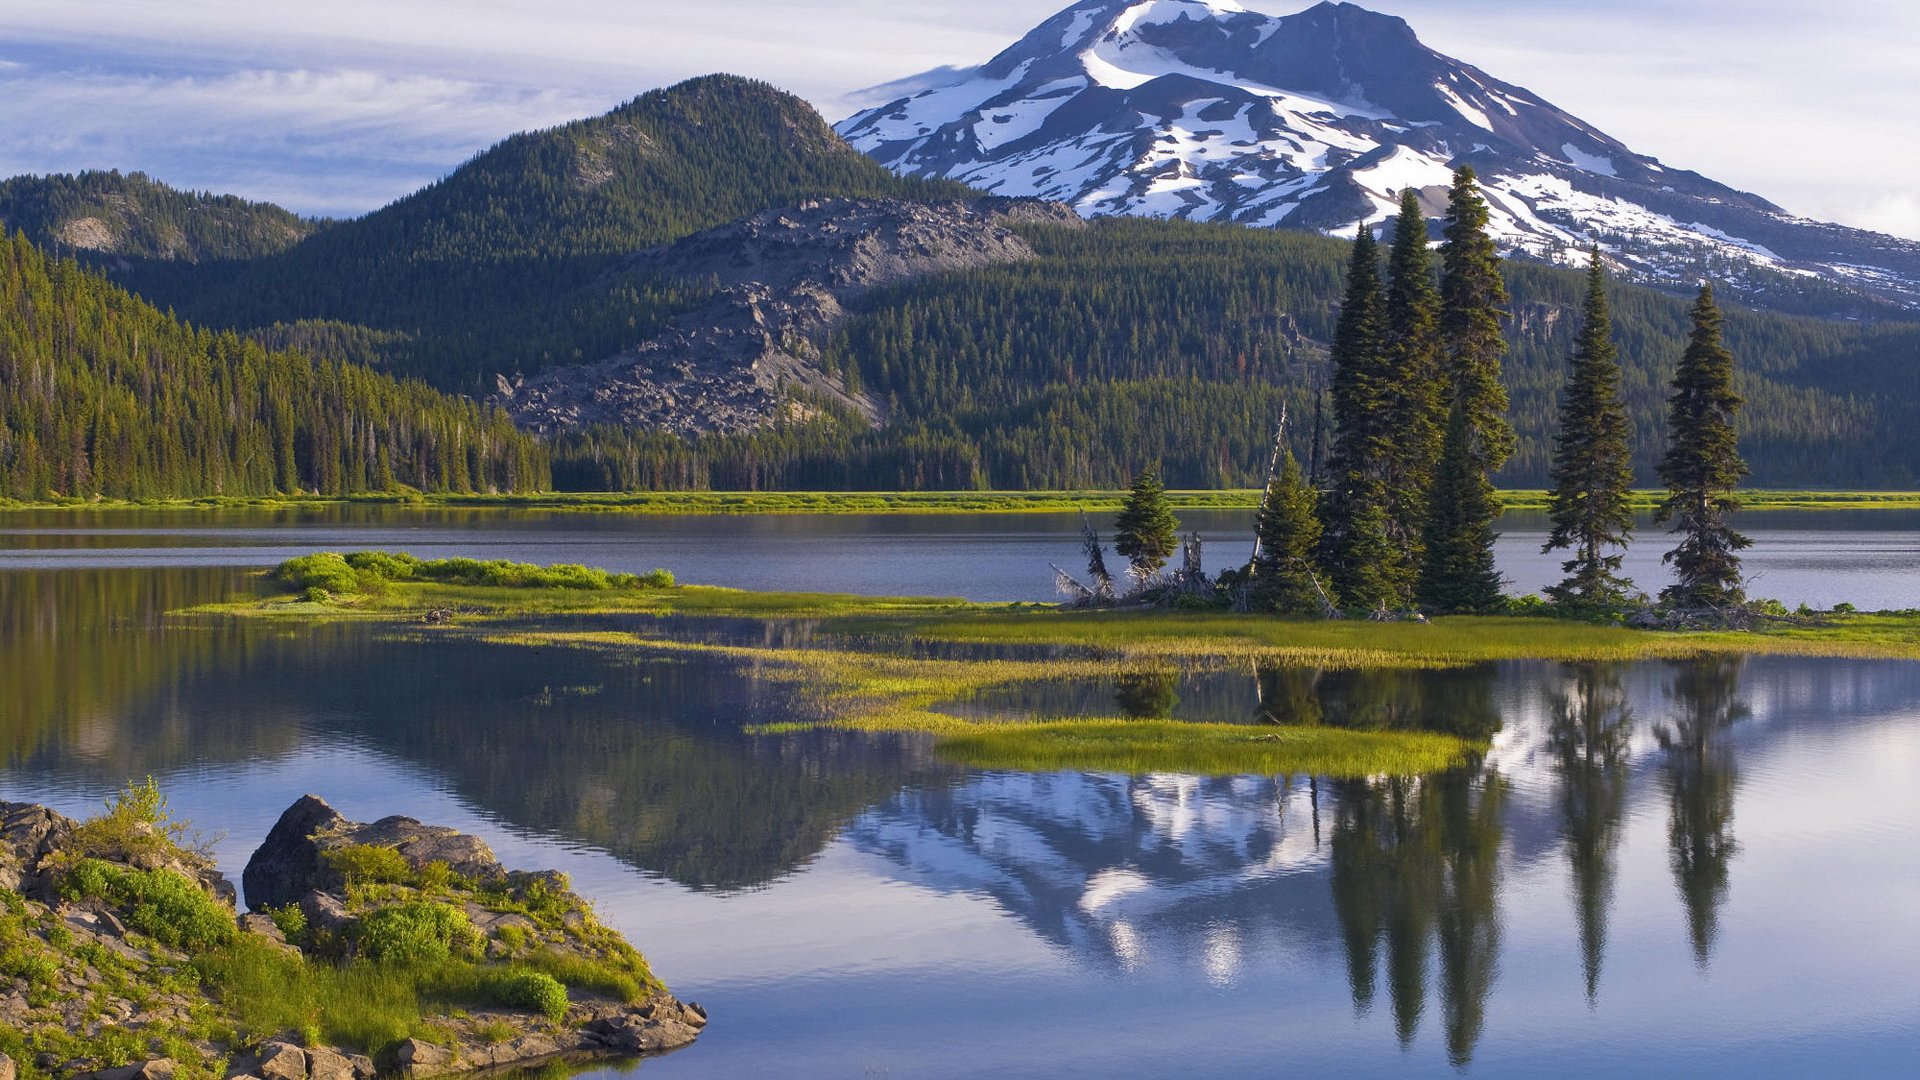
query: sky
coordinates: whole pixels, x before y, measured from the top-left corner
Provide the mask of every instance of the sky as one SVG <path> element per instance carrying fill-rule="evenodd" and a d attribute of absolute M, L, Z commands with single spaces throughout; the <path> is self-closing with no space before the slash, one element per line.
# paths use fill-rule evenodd
<path fill-rule="evenodd" d="M 0 176 L 100 168 L 139 170 L 177 187 L 238 194 L 318 215 L 362 214 L 441 176 L 506 135 L 599 113 L 654 87 L 719 70 L 755 77 L 802 95 L 835 121 L 855 110 L 858 90 L 937 67 L 982 63 L 1069 0 L 128 0 L 0 0 Z M 1920 238 L 1920 6 L 1914 0 L 1368 0 L 1365 6 L 1406 17 L 1428 45 L 1537 93 L 1642 153 L 1762 196 L 1796 214 Z M 1241 0 L 1246 7 L 1278 16 L 1305 8 L 1311 0 Z"/>

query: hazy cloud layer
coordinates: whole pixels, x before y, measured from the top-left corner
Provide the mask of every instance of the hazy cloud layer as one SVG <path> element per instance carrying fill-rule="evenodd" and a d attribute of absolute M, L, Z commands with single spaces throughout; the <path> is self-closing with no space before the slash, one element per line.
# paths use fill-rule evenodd
<path fill-rule="evenodd" d="M 719 69 L 762 78 L 803 95 L 836 120 L 855 107 L 855 91 L 943 66 L 981 63 L 1067 1 L 713 0 L 332 0 L 324 4 L 278 0 L 6 0 L 0 22 L 0 175 L 113 167 L 144 170 L 173 184 L 266 198 L 308 213 L 362 213 L 439 176 L 504 135 L 599 112 L 651 88 Z M 1407 17 L 1428 44 L 1535 91 L 1644 152 L 1764 196 L 1794 212 L 1920 238 L 1920 201 L 1909 178 L 1920 170 L 1919 4 L 1864 0 L 1370 0 L 1368 6 Z M 1256 0 L 1246 5 L 1280 15 L 1307 5 Z"/>

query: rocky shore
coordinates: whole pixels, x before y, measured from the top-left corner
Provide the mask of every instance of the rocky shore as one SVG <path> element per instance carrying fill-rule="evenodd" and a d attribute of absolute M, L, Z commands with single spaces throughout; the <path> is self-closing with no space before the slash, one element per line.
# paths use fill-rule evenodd
<path fill-rule="evenodd" d="M 110 812 L 83 824 L 38 805 L 0 803 L 0 1080 L 228 1080 L 371 1080 L 376 1076 L 435 1077 L 543 1063 L 658 1053 L 690 1044 L 707 1022 L 704 1009 L 677 1001 L 652 975 L 639 953 L 597 919 L 560 873 L 507 870 L 476 837 L 397 816 L 366 824 L 350 822 L 317 797 L 305 796 L 286 811 L 244 869 L 250 912 L 236 912 L 234 888 L 167 818 L 151 786 L 129 789 Z"/>

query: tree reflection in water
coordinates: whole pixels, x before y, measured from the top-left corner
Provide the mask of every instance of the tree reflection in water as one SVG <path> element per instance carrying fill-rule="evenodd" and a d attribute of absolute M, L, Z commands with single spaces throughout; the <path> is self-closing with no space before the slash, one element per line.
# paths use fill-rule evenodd
<path fill-rule="evenodd" d="M 1177 692 L 1179 673 L 1174 670 L 1125 673 L 1118 677 L 1115 695 L 1116 704 L 1123 715 L 1133 719 L 1164 719 L 1172 717 L 1179 700 Z"/>
<path fill-rule="evenodd" d="M 1346 951 L 1354 1004 L 1361 1012 L 1371 1009 L 1383 967 L 1396 1031 L 1402 1045 L 1411 1045 L 1423 1016 L 1432 979 L 1428 968 L 1438 956 L 1438 989 L 1450 1060 L 1461 1066 L 1469 1062 L 1484 1025 L 1484 1007 L 1493 979 L 1499 945 L 1497 891 L 1507 781 L 1481 762 L 1436 776 L 1369 778 L 1335 783 L 1330 885 Z M 1263 701 L 1311 701 L 1325 722 L 1346 726 L 1447 731 L 1472 738 L 1488 738 L 1502 726 L 1493 693 L 1498 667 L 1490 664 L 1437 671 L 1332 671 L 1313 681 L 1311 694 L 1285 672 L 1263 673 Z"/>
<path fill-rule="evenodd" d="M 1571 875 L 1588 1006 L 1595 1006 L 1617 870 L 1617 860 L 1628 779 L 1628 756 L 1633 717 L 1622 687 L 1620 664 L 1585 663 L 1564 665 L 1564 682 L 1550 693 L 1552 711 L 1547 743 L 1559 781 L 1560 833 Z"/>
<path fill-rule="evenodd" d="M 1669 861 L 1687 916 L 1689 937 L 1696 963 L 1704 968 L 1709 962 L 1718 928 L 1718 911 L 1728 895 L 1730 863 L 1738 848 L 1731 831 L 1737 773 L 1728 729 L 1751 711 L 1737 696 L 1744 657 L 1717 657 L 1677 663 L 1669 692 L 1675 706 L 1670 717 L 1654 733 L 1665 754 L 1661 776 L 1669 797 Z"/>

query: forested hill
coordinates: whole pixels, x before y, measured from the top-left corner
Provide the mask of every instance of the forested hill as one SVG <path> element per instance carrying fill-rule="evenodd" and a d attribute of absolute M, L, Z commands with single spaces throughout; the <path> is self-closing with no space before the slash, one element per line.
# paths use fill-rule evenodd
<path fill-rule="evenodd" d="M 492 410 L 352 365 L 269 351 L 234 334 L 194 330 L 72 261 L 52 259 L 16 232 L 0 238 L 0 497 L 257 495 L 301 491 L 333 494 L 411 486 L 427 490 L 521 490 L 545 488 L 549 474 L 544 448 Z"/>
<path fill-rule="evenodd" d="M 841 419 L 695 442 L 603 432 L 563 439 L 555 446 L 557 482 L 564 487 L 924 487 L 1061 488 L 1124 486 L 1134 470 L 1157 460 L 1170 484 L 1194 488 L 1256 486 L 1264 477 L 1274 422 L 1287 404 L 1296 454 L 1310 461 L 1316 391 L 1327 386 L 1326 354 L 1352 244 L 1300 232 L 1134 219 L 1107 219 L 1077 230 L 1033 223 L 1016 227 L 1040 257 L 914 281 L 875 292 L 823 346 L 822 368 L 884 402 L 892 422 L 880 432 Z M 1905 486 L 1920 475 L 1920 449 L 1902 434 L 1920 399 L 1920 324 L 1844 322 L 1730 309 L 1726 336 L 1740 363 L 1742 446 L 1757 483 L 1778 486 Z M 1505 265 L 1512 296 L 1506 376 L 1520 449 L 1498 479 L 1509 487 L 1545 484 L 1557 398 L 1578 329 L 1582 273 L 1512 261 Z M 1646 288 L 1619 284 L 1612 295 L 1640 483 L 1651 484 L 1665 437 L 1667 386 L 1685 343 L 1688 301 Z"/>
<path fill-rule="evenodd" d="M 1286 401 L 1304 462 L 1349 243 L 1306 232 L 1132 218 L 1073 228 L 1028 221 L 1015 227 L 1035 257 L 900 281 L 851 297 L 805 332 L 817 339 L 773 342 L 818 370 L 774 388 L 757 433 L 687 440 L 648 432 L 573 432 L 554 445 L 556 483 L 563 487 L 902 488 L 1049 488 L 1122 485 L 1141 465 L 1160 460 L 1169 483 L 1192 487 L 1257 485 L 1266 467 L 1273 424 Z M 688 337 L 725 288 L 756 294 L 754 282 L 677 275 L 633 254 L 670 240 L 694 245 L 720 261 L 731 221 L 817 198 L 919 200 L 966 195 L 955 184 L 898 177 L 844 144 L 805 102 L 753 80 L 714 75 L 646 94 L 604 116 L 507 139 L 435 184 L 366 217 L 327 228 L 280 252 L 246 260 L 148 261 L 121 281 L 200 326 L 231 328 L 254 341 L 365 365 L 475 397 L 496 391 L 495 375 L 527 375 L 630 356 L 668 329 Z M 1889 307 L 1850 322 L 1731 310 L 1727 331 L 1741 368 L 1743 438 L 1756 483 L 1778 486 L 1911 486 L 1920 476 L 1920 446 L 1906 437 L 1906 418 L 1920 407 L 1920 323 Z M 1513 261 L 1507 370 L 1521 446 L 1500 482 L 1533 487 L 1545 482 L 1555 401 L 1579 317 L 1580 273 Z M 1686 327 L 1684 300 L 1621 284 L 1614 300 L 1642 484 L 1661 450 L 1666 388 Z M 683 390 L 689 357 L 675 354 L 638 377 L 638 392 Z M 826 381 L 874 407 L 850 412 L 794 388 Z M 815 223 L 823 245 L 874 240 L 848 221 Z M 768 253 L 743 242 L 729 266 L 759 267 Z M 526 486 L 524 476 L 483 481 L 470 473 L 444 482 Z M 380 482 L 363 450 L 353 486 Z"/>
<path fill-rule="evenodd" d="M 191 263 L 253 259 L 281 252 L 327 227 L 332 222 L 305 218 L 278 206 L 225 195 L 179 191 L 137 172 L 90 171 L 72 175 L 18 176 L 0 182 L 0 229 L 16 230 L 47 250 L 103 262 L 125 271 L 144 261 Z"/>
<path fill-rule="evenodd" d="M 471 393 L 497 372 L 532 374 L 555 363 L 597 359 L 642 338 L 702 296 L 697 283 L 663 282 L 618 273 L 624 255 L 762 210 L 819 197 L 955 197 L 969 193 L 958 183 L 901 178 L 845 144 L 808 104 L 761 82 L 715 74 L 650 92 L 602 116 L 508 138 L 435 183 L 374 213 L 327 230 L 281 254 L 256 261 L 234 276 L 188 272 L 143 278 L 138 286 L 149 298 L 201 324 L 250 328 L 312 319 L 356 325 L 388 335 L 379 352 L 396 369 Z M 335 328 L 310 330 L 324 340 L 366 340 Z"/>

